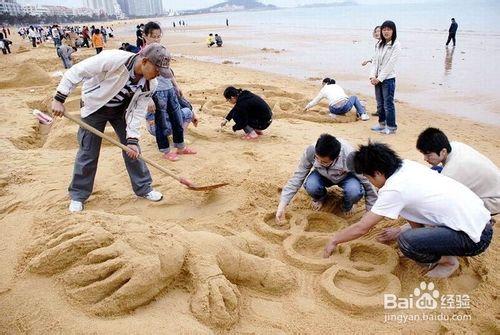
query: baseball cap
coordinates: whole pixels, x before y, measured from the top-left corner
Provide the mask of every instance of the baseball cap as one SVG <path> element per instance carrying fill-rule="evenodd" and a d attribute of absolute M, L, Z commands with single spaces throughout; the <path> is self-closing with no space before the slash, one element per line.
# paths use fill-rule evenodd
<path fill-rule="evenodd" d="M 158 67 L 161 76 L 168 78 L 172 78 L 172 73 L 169 67 L 171 57 L 170 53 L 165 47 L 158 43 L 153 43 L 146 46 L 140 53 L 141 56 L 148 59 L 153 64 Z"/>

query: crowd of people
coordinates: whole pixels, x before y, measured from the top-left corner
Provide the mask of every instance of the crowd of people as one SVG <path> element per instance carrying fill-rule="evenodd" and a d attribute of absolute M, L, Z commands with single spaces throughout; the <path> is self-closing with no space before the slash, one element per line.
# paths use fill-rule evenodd
<path fill-rule="evenodd" d="M 432 168 L 401 157 L 386 144 L 370 142 L 356 149 L 349 141 L 329 134 L 322 134 L 315 143 L 305 148 L 295 171 L 282 190 L 276 213 L 277 224 L 283 223 L 287 207 L 302 187 L 310 197 L 312 209 L 320 210 L 329 196 L 328 188 L 336 185 L 343 190 L 341 210 L 348 218 L 363 198 L 365 203 L 365 213 L 359 221 L 335 233 L 324 248 L 324 257 L 329 257 L 340 244 L 362 237 L 385 218 L 396 219 L 400 216 L 406 219 L 407 225 L 384 228 L 377 239 L 385 244 L 396 241 L 402 253 L 414 261 L 428 265 L 428 277 L 443 278 L 452 275 L 459 266 L 458 257 L 474 256 L 485 251 L 491 242 L 494 222 L 492 217 L 500 213 L 500 171 L 492 161 L 467 144 L 449 140 L 445 132 L 430 126 L 421 132 L 414 144 Z M 81 117 L 83 121 L 102 132 L 109 121 L 120 140 L 128 149 L 123 155 L 134 193 L 151 201 L 160 201 L 164 195 L 152 188 L 152 179 L 146 164 L 139 157 L 140 124 L 146 122 L 148 132 L 155 137 L 158 150 L 166 160 L 174 162 L 186 155 L 196 155 L 196 150 L 186 144 L 185 131 L 191 124 L 197 128 L 199 120 L 195 110 L 185 97 L 170 64 L 171 54 L 162 44 L 162 27 L 155 22 L 137 25 L 137 45 L 123 43 L 120 49 L 101 52 L 112 29 L 65 27 L 52 26 L 42 35 L 37 27 L 30 27 L 23 33 L 34 40 L 34 46 L 46 37 L 52 39 L 67 70 L 57 88 L 51 107 L 56 117 L 65 113 L 64 101 L 79 83 L 83 81 Z M 394 22 L 386 21 L 374 28 L 373 35 L 377 41 L 372 59 L 363 61 L 362 66 L 372 63 L 368 82 L 373 85 L 377 106 L 378 124 L 371 130 L 390 135 L 396 133 L 397 127 L 394 103 L 396 68 L 401 49 Z M 263 135 L 273 122 L 272 109 L 264 99 L 248 90 L 228 85 L 222 93 L 232 107 L 220 124 L 221 128 L 233 121 L 232 131 L 243 131 L 242 139 L 252 141 Z M 92 193 L 102 139 L 81 127 L 78 131 L 79 147 L 69 188 L 71 212 L 83 211 L 85 202 Z M 334 117 L 345 114 L 354 108 L 359 119 L 370 120 L 366 110 L 357 96 L 349 96 L 334 78 L 323 78 L 319 94 L 304 107 L 304 113 L 326 97 L 330 114 Z M 70 58 L 74 49 L 91 44 L 98 55 L 86 59 L 73 66 Z M 0 41 L 5 41 L 8 32 L 3 30 Z"/>

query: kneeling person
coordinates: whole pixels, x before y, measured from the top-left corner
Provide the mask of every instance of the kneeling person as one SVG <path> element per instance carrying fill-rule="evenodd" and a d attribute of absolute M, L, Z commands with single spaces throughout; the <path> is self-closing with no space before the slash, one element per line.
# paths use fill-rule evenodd
<path fill-rule="evenodd" d="M 329 257 L 339 244 L 356 239 L 366 234 L 385 217 L 396 220 L 400 215 L 410 223 L 411 229 L 404 230 L 398 236 L 399 248 L 404 255 L 418 263 L 425 263 L 436 266 L 426 274 L 430 277 L 443 278 L 450 276 L 459 266 L 457 256 L 472 256 L 482 253 L 488 248 L 493 234 L 490 214 L 479 197 L 464 185 L 452 179 L 437 173 L 418 163 L 408 160 L 402 160 L 388 145 L 375 143 L 360 147 L 354 156 L 354 165 L 356 172 L 364 175 L 379 189 L 378 198 L 371 210 L 365 214 L 359 222 L 336 233 L 325 248 L 324 257 Z"/>
<path fill-rule="evenodd" d="M 354 152 L 354 148 L 349 143 L 342 139 L 338 139 L 331 135 L 327 134 L 322 134 L 314 145 L 307 147 L 293 176 L 287 183 L 283 189 L 281 195 L 280 203 L 276 214 L 276 218 L 278 222 L 282 221 L 285 216 L 285 209 L 302 185 L 313 200 L 312 205 L 315 210 L 320 210 L 327 195 L 327 188 L 336 185 L 340 186 L 344 191 L 342 210 L 347 214 L 351 213 L 354 205 L 364 196 L 366 197 L 366 207 L 367 212 L 375 202 L 377 198 L 375 190 L 368 180 L 361 175 L 356 175 L 348 165 L 349 159 Z"/>

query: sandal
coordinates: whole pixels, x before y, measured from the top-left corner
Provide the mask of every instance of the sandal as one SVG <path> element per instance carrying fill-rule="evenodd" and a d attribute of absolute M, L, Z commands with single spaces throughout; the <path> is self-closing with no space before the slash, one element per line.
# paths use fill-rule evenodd
<path fill-rule="evenodd" d="M 188 147 L 183 148 L 185 149 L 179 149 L 177 150 L 177 154 L 181 155 L 190 154 L 195 154 L 198 152 Z"/>
<path fill-rule="evenodd" d="M 178 161 L 180 159 L 176 153 L 172 152 L 168 152 L 163 155 L 163 158 L 173 162 Z"/>
<path fill-rule="evenodd" d="M 258 135 L 254 135 L 252 136 L 251 134 L 247 134 L 241 137 L 241 138 L 245 140 L 254 140 L 258 138 Z"/>

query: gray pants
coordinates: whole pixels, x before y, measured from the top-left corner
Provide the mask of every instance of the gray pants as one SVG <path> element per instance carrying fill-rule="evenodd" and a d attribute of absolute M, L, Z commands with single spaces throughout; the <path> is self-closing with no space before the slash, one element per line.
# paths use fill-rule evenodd
<path fill-rule="evenodd" d="M 63 56 L 61 56 L 63 62 L 63 67 L 64 65 L 65 69 L 67 69 L 71 68 L 73 64 L 72 63 L 72 62 L 71 58 Z"/>
<path fill-rule="evenodd" d="M 68 189 L 70 196 L 72 200 L 84 202 L 88 199 L 92 192 L 98 161 L 102 139 L 98 136 L 80 127 L 77 136 L 79 147 L 76 157 L 72 181 Z M 126 124 L 124 119 L 126 106 L 114 108 L 104 107 L 81 120 L 100 131 L 104 132 L 106 124 L 109 121 L 118 136 L 121 143 L 126 144 Z M 150 173 L 145 163 L 141 160 L 134 160 L 130 158 L 122 150 L 122 155 L 130 178 L 133 190 L 137 196 L 144 196 L 152 190 L 151 184 L 152 180 Z"/>

